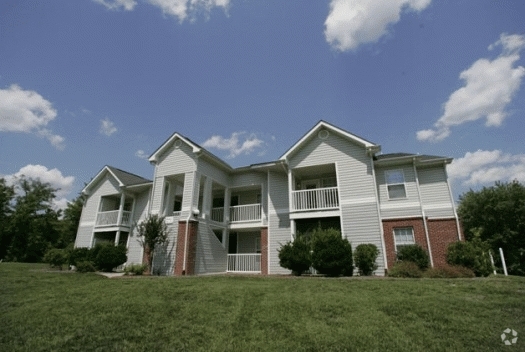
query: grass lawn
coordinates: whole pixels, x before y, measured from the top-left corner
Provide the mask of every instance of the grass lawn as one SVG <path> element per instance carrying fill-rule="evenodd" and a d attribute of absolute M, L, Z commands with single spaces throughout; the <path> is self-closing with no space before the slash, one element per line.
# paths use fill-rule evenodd
<path fill-rule="evenodd" d="M 333 351 L 525 351 L 525 278 L 500 276 L 482 279 L 423 279 L 355 278 L 347 279 L 239 276 L 106 278 L 95 274 L 49 272 L 47 266 L 31 264 L 0 263 L 0 351 L 206 351 Z M 499 337 L 506 328 L 517 330 L 519 339 L 515 345 L 505 346 Z"/>

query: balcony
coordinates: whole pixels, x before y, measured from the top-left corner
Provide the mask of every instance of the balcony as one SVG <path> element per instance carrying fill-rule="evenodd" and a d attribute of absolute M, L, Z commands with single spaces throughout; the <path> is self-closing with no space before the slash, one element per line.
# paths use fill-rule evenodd
<path fill-rule="evenodd" d="M 131 226 L 131 211 L 122 211 L 122 215 L 119 223 L 119 210 L 114 210 L 110 211 L 99 212 L 97 215 L 96 222 L 95 226 L 100 227 L 122 226 L 127 227 Z"/>
<path fill-rule="evenodd" d="M 326 188 L 319 188 L 313 189 L 292 191 L 292 211 L 309 211 L 330 209 L 339 208 L 338 187 L 328 187 Z"/>
<path fill-rule="evenodd" d="M 230 223 L 234 223 L 254 221 L 260 221 L 262 217 L 261 216 L 261 204 L 249 204 L 247 205 L 242 205 L 234 206 L 230 207 Z M 224 221 L 224 207 L 218 207 L 212 209 L 211 217 L 213 221 L 222 222 Z"/>

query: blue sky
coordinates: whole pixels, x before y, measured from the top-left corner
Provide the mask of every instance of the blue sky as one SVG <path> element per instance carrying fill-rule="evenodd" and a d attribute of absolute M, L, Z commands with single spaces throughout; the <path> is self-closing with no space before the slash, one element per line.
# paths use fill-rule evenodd
<path fill-rule="evenodd" d="M 57 205 L 64 206 L 106 163 L 151 179 L 154 171 L 146 158 L 175 131 L 200 144 L 235 167 L 277 159 L 320 119 L 381 145 L 383 153 L 405 152 L 455 157 L 449 171 L 455 197 L 471 188 L 517 179 L 525 182 L 525 90 L 522 85 L 525 75 L 525 2 L 521 0 L 326 0 L 322 1 L 240 0 L 57 0 L 43 1 L 3 0 L 0 4 L 0 175 L 8 179 L 21 174 L 37 177 L 59 189 Z"/>

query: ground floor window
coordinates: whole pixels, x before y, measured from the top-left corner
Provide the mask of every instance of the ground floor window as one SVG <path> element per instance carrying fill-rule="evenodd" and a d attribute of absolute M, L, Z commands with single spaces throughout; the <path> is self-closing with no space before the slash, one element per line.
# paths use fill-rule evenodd
<path fill-rule="evenodd" d="M 415 243 L 413 228 L 412 227 L 405 227 L 401 228 L 394 228 L 394 236 L 396 252 L 400 251 L 398 250 L 403 246 L 416 244 Z"/>

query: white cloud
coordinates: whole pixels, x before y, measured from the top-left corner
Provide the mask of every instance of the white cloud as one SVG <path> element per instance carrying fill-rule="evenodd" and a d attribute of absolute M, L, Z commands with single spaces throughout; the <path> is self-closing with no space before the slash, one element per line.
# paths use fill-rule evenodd
<path fill-rule="evenodd" d="M 135 153 L 135 157 L 136 156 L 139 158 L 143 159 L 147 159 L 148 157 L 148 156 L 143 150 L 139 150 Z"/>
<path fill-rule="evenodd" d="M 55 193 L 56 197 L 53 205 L 55 209 L 62 209 L 66 207 L 68 200 L 65 198 L 72 192 L 73 184 L 75 179 L 74 176 L 63 176 L 60 170 L 56 169 L 48 169 L 47 167 L 40 165 L 34 165 L 30 164 L 23 167 L 17 172 L 11 175 L 3 176 L 8 184 L 13 184 L 16 178 L 23 176 L 40 181 L 44 183 L 49 183 L 51 187 L 57 190 Z"/>
<path fill-rule="evenodd" d="M 479 150 L 475 152 L 467 152 L 464 157 L 456 159 L 448 166 L 448 174 L 451 180 L 458 182 L 462 185 L 470 187 L 490 185 L 497 181 L 509 182 L 515 180 L 525 182 L 525 154 L 520 154 L 514 155 L 504 153 L 500 150 L 489 151 Z"/>
<path fill-rule="evenodd" d="M 164 14 L 170 16 L 177 17 L 181 23 L 186 19 L 194 20 L 196 15 L 199 13 L 203 13 L 207 18 L 214 7 L 222 8 L 226 11 L 230 5 L 230 0 L 148 0 L 149 3 L 161 9 Z"/>
<path fill-rule="evenodd" d="M 423 141 L 441 141 L 450 135 L 450 127 L 485 118 L 485 126 L 500 126 L 507 116 L 505 109 L 519 89 L 522 80 L 525 75 L 525 68 L 521 66 L 513 67 L 520 58 L 519 51 L 525 47 L 525 36 L 502 34 L 497 42 L 489 46 L 489 51 L 498 46 L 502 46 L 502 52 L 495 60 L 481 59 L 477 60 L 471 67 L 461 73 L 459 77 L 465 81 L 465 85 L 451 94 L 448 100 L 444 105 L 444 113 L 434 125 L 434 129 L 421 130 L 417 132 L 417 139 Z"/>
<path fill-rule="evenodd" d="M 58 135 L 54 135 L 50 130 L 45 128 L 49 122 L 53 121 L 56 117 L 57 113 L 52 104 L 35 91 L 25 90 L 15 84 L 6 89 L 0 89 L 0 132 L 13 132 L 34 133 L 49 140 L 57 149 L 64 149 L 64 138 Z"/>
<path fill-rule="evenodd" d="M 112 10 L 118 10 L 122 9 L 128 11 L 132 11 L 137 4 L 137 1 L 133 0 L 92 0 L 98 3 L 104 5 L 107 9 Z"/>
<path fill-rule="evenodd" d="M 234 158 L 239 155 L 244 154 L 251 154 L 254 150 L 263 146 L 264 142 L 258 138 L 255 134 L 249 134 L 248 136 L 246 132 L 233 132 L 230 138 L 226 138 L 217 135 L 213 136 L 207 140 L 201 145 L 206 148 L 211 148 L 220 150 L 224 150 L 229 152 L 228 158 Z M 245 140 L 241 142 L 241 138 Z"/>
<path fill-rule="evenodd" d="M 117 131 L 117 129 L 112 121 L 111 121 L 107 118 L 103 120 L 101 120 L 101 123 L 99 131 L 100 134 L 103 134 L 109 137 L 110 136 Z"/>
<path fill-rule="evenodd" d="M 370 0 L 332 0 L 330 4 L 330 12 L 325 22 L 325 37 L 328 43 L 335 49 L 341 51 L 346 51 L 355 49 L 362 44 L 375 42 L 388 33 L 389 27 L 399 21 L 401 13 L 405 9 L 417 11 L 421 11 L 431 4 L 431 0 L 390 0 L 386 1 Z"/>

